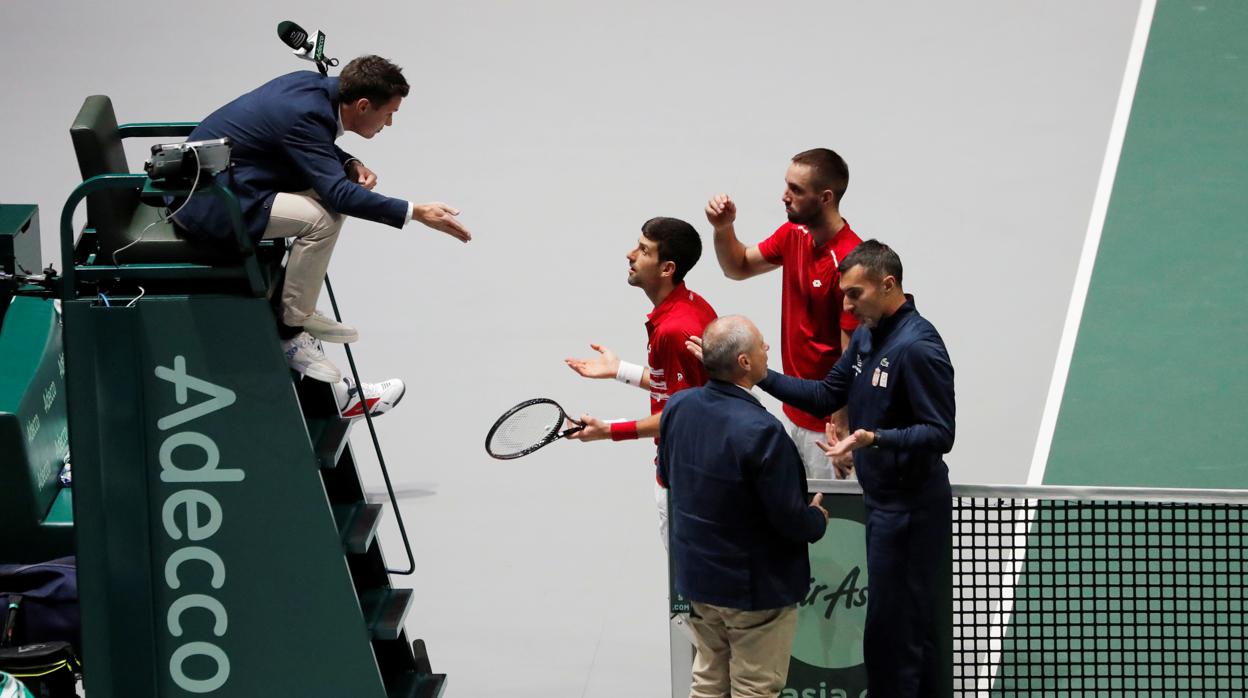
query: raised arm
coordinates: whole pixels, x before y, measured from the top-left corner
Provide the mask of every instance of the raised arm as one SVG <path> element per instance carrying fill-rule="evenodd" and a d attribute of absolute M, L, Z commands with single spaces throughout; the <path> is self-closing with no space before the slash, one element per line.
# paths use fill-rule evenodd
<path fill-rule="evenodd" d="M 730 279 L 741 280 L 776 269 L 778 265 L 768 262 L 761 253 L 757 245 L 748 247 L 739 241 L 736 235 L 734 226 L 736 214 L 735 203 L 725 194 L 720 194 L 709 200 L 705 210 L 707 218 L 714 230 L 714 243 L 718 262 L 725 275 Z"/>

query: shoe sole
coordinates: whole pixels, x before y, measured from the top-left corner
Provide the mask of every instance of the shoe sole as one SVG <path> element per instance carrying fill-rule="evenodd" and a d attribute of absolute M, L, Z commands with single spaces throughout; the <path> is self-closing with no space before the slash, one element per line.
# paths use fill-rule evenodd
<path fill-rule="evenodd" d="M 302 329 L 313 337 L 322 341 L 340 344 L 345 344 L 357 342 L 359 338 L 358 331 L 354 329 L 346 330 L 329 329 L 321 330 L 315 330 L 306 326 Z"/>
<path fill-rule="evenodd" d="M 311 379 L 331 384 L 336 383 L 342 380 L 342 376 L 340 371 L 331 372 L 313 366 L 303 370 L 297 369 L 294 370 L 304 376 Z"/>

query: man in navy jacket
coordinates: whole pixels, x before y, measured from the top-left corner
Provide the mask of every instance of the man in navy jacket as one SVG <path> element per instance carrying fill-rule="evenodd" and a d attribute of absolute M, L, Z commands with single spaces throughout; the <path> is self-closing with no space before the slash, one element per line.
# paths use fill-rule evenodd
<path fill-rule="evenodd" d="M 466 242 L 471 234 L 456 220 L 457 210 L 440 202 L 420 204 L 375 193 L 376 174 L 334 143 L 347 130 L 370 139 L 391 123 L 410 87 L 398 66 L 383 58 L 365 55 L 349 62 L 335 79 L 308 70 L 281 76 L 230 102 L 206 117 L 188 137 L 188 141 L 228 137 L 231 141 L 231 167 L 217 176 L 239 197 L 245 229 L 254 241 L 264 238 L 293 237 L 279 313 L 279 329 L 291 367 L 313 378 L 335 383 L 342 378 L 338 369 L 328 362 L 315 339 L 337 342 L 355 342 L 357 331 L 316 312 L 317 300 L 337 237 L 346 216 L 357 217 L 401 228 L 412 219 Z M 192 197 L 177 213 L 176 222 L 187 237 L 204 240 L 224 240 L 231 234 L 225 207 L 215 197 Z"/>
<path fill-rule="evenodd" d="M 797 618 L 796 604 L 805 597 L 811 580 L 807 545 L 823 537 L 828 516 L 818 495 L 807 505 L 805 470 L 799 453 L 781 423 L 748 391 L 767 374 L 767 347 L 755 325 L 740 315 L 717 319 L 705 328 L 703 360 L 710 382 L 672 395 L 660 421 L 659 475 L 671 495 L 670 542 L 677 591 L 692 601 L 691 623 L 696 649 L 691 697 L 777 696 L 785 686 Z"/>
<path fill-rule="evenodd" d="M 942 695 L 948 688 L 936 686 L 942 674 L 936 647 L 937 611 L 946 607 L 942 570 L 948 570 L 951 556 L 951 490 L 943 455 L 953 448 L 955 412 L 953 369 L 939 332 L 916 311 L 913 299 L 902 291 L 902 262 L 892 249 L 874 240 L 862 243 L 839 265 L 846 306 L 861 321 L 842 357 L 822 381 L 802 380 L 771 372 L 758 386 L 782 401 L 812 413 L 823 414 L 848 406 L 849 436 L 838 441 L 830 432 L 825 450 L 830 458 L 852 452 L 867 511 L 868 602 L 864 649 L 870 696 L 878 698 Z"/>

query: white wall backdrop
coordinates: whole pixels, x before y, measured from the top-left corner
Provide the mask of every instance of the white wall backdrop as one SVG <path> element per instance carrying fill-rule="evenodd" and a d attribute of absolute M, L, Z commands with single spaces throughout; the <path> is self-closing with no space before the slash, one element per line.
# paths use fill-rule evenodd
<path fill-rule="evenodd" d="M 643 221 L 656 214 L 686 218 L 707 235 L 703 259 L 687 280 L 722 313 L 745 313 L 778 345 L 779 273 L 742 283 L 725 280 L 715 263 L 702 206 L 709 195 L 726 190 L 739 204 L 738 232 L 751 244 L 782 223 L 781 188 L 788 157 L 808 147 L 830 146 L 847 158 L 852 175 L 842 210 L 859 234 L 892 243 L 906 264 L 905 285 L 945 337 L 957 372 L 959 438 L 949 461 L 955 482 L 1024 482 L 1136 14 L 1137 0 L 1045 3 L 653 2 L 288 3 L 82 3 L 9 0 L 0 7 L 0 202 L 40 204 L 45 261 L 58 260 L 55 225 L 64 199 L 78 179 L 67 129 L 85 95 L 110 94 L 121 121 L 194 120 L 275 75 L 308 67 L 280 46 L 274 27 L 283 18 L 328 31 L 328 52 L 345 60 L 372 51 L 400 63 L 414 88 L 391 127 L 371 142 L 349 134 L 339 142 L 380 174 L 380 191 L 420 201 L 442 199 L 459 207 L 476 238 L 467 247 L 420 227 L 397 230 L 359 220 L 348 223 L 331 269 L 345 314 L 362 332 L 356 353 L 368 380 L 400 376 L 411 386 L 402 407 L 378 423 L 418 556 L 417 601 L 408 630 L 429 641 L 436 669 L 451 673 L 450 696 L 662 696 L 667 682 L 664 565 L 651 502 L 651 444 L 558 444 L 518 462 L 492 462 L 482 451 L 483 434 L 498 413 L 521 399 L 542 394 L 606 417 L 642 416 L 646 394 L 617 384 L 582 380 L 560 363 L 601 341 L 636 362 L 644 361 L 646 298 L 625 283 L 625 258 Z M 373 483 L 379 482 L 362 428 L 355 441 Z M 401 557 L 390 516 L 387 549 L 393 563 Z M 141 143 L 130 156 L 137 171 L 145 152 Z"/>

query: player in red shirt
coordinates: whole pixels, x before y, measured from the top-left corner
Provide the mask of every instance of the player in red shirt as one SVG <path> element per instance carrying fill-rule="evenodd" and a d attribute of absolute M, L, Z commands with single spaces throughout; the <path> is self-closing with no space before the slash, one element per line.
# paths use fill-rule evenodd
<path fill-rule="evenodd" d="M 596 344 L 589 345 L 600 355 L 591 359 L 565 359 L 565 363 L 580 375 L 591 378 L 611 378 L 650 391 L 650 416 L 640 420 L 608 423 L 587 414 L 580 419 L 587 426 L 568 438 L 583 441 L 654 438 L 657 444 L 661 411 L 671 395 L 685 388 L 703 385 L 708 380 L 701 360 L 685 348 L 686 341 L 700 334 L 717 314 L 706 301 L 685 286 L 683 279 L 700 258 L 702 246 L 699 235 L 691 225 L 678 219 L 658 217 L 643 224 L 637 246 L 626 255 L 629 263 L 628 283 L 643 290 L 655 307 L 647 317 L 648 367 L 643 367 L 623 361 L 611 350 Z M 660 532 L 666 545 L 666 495 L 661 482 L 656 482 L 656 499 L 660 512 Z"/>
<path fill-rule="evenodd" d="M 822 379 L 837 361 L 858 323 L 853 315 L 844 310 L 837 266 L 862 241 L 840 214 L 839 206 L 848 184 L 849 172 L 844 160 L 832 150 L 821 148 L 795 154 L 787 171 L 783 197 L 788 221 L 761 243 L 748 248 L 738 240 L 734 228 L 736 205 L 726 194 L 717 195 L 707 203 L 706 216 L 714 228 L 715 247 L 719 263 L 727 277 L 740 281 L 778 268 L 783 268 L 781 338 L 782 359 L 784 374 L 809 379 Z M 830 418 L 839 438 L 847 435 L 844 409 L 833 415 L 810 415 L 785 404 L 784 412 L 791 424 L 791 434 L 802 455 L 810 479 L 829 479 L 834 469 L 839 479 L 852 473 L 852 457 L 830 461 L 819 446 Z"/>

